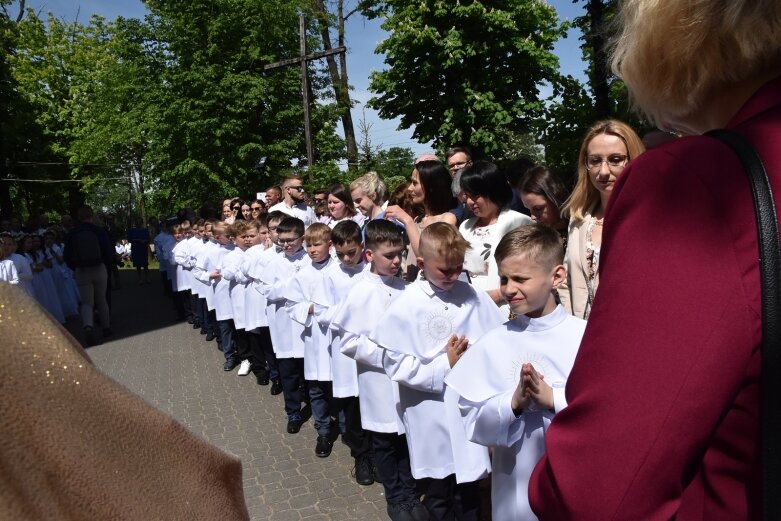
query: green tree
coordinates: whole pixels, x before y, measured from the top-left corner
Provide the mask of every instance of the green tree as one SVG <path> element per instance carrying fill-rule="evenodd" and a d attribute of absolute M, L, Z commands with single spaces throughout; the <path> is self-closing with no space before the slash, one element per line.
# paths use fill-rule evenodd
<path fill-rule="evenodd" d="M 503 140 L 509 133 L 524 134 L 529 132 L 533 120 L 541 115 L 544 107 L 538 91 L 542 81 L 557 81 L 558 60 L 552 51 L 553 44 L 563 33 L 554 9 L 546 3 L 538 0 L 470 0 L 455 2 L 444 0 L 390 0 L 383 2 L 369 2 L 366 13 L 371 16 L 386 16 L 383 26 L 391 35 L 377 47 L 376 52 L 385 54 L 386 70 L 373 73 L 369 89 L 377 95 L 369 103 L 386 119 L 401 118 L 400 128 L 416 127 L 413 136 L 421 142 L 433 140 L 438 149 L 457 143 L 468 143 L 479 152 L 499 156 L 505 153 Z"/>

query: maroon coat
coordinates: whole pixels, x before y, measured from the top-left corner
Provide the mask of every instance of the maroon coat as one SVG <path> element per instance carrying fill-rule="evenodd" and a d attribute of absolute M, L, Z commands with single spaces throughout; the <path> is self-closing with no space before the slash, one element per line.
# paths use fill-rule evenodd
<path fill-rule="evenodd" d="M 531 506 L 542 520 L 735 520 L 758 519 L 760 506 L 759 393 L 761 322 L 760 283 L 756 226 L 750 186 L 737 156 L 725 145 L 712 138 L 699 136 L 678 139 L 644 153 L 623 172 L 608 205 L 597 298 L 567 387 L 568 407 L 556 416 L 546 435 L 547 453 L 534 470 L 529 490 Z M 747 136 L 757 148 L 769 172 L 777 207 L 781 206 L 781 79 L 770 81 L 749 100 L 727 126 Z"/>

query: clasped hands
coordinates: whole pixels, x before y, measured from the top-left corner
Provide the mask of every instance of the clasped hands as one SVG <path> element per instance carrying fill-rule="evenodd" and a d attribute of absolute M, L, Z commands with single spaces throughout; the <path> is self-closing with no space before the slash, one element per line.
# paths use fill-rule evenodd
<path fill-rule="evenodd" d="M 554 408 L 554 404 L 552 388 L 544 381 L 544 375 L 538 372 L 531 363 L 528 362 L 523 364 L 521 369 L 520 380 L 512 396 L 511 405 L 514 415 L 518 416 L 534 402 L 541 410 Z"/>

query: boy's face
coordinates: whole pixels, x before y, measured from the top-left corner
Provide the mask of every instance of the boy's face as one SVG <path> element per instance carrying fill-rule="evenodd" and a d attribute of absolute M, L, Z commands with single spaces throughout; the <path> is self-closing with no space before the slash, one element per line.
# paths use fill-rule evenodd
<path fill-rule="evenodd" d="M 294 230 L 289 232 L 284 232 L 278 235 L 279 244 L 286 255 L 292 255 L 302 249 L 303 237 L 298 235 Z"/>
<path fill-rule="evenodd" d="M 279 240 L 277 232 L 277 227 L 280 221 L 269 221 L 268 226 L 268 234 L 273 244 L 279 244 Z"/>
<path fill-rule="evenodd" d="M 402 262 L 402 254 L 403 248 L 402 244 L 395 244 L 387 243 L 381 243 L 374 249 L 366 249 L 366 255 L 367 259 L 372 265 L 372 272 L 381 276 L 392 276 L 397 274 Z"/>
<path fill-rule="evenodd" d="M 422 257 L 417 257 L 417 265 L 423 272 L 425 279 L 430 283 L 438 288 L 445 290 L 450 290 L 456 282 L 463 269 L 464 256 L 455 254 L 443 256 L 437 253 L 424 252 Z"/>
<path fill-rule="evenodd" d="M 566 271 L 563 265 L 557 265 L 552 268 L 548 268 L 532 260 L 525 254 L 518 254 L 506 257 L 499 265 L 500 285 L 500 291 L 514 313 L 519 315 L 523 314 L 532 318 L 538 318 L 548 314 L 556 308 L 556 301 L 552 290 L 560 285 L 565 276 Z"/>
<path fill-rule="evenodd" d="M 324 262 L 329 256 L 331 241 L 317 240 L 307 244 L 307 252 L 312 261 L 316 263 Z"/>
<path fill-rule="evenodd" d="M 181 232 L 177 232 L 173 234 L 174 239 L 178 242 L 181 241 L 184 236 Z"/>
<path fill-rule="evenodd" d="M 265 244 L 267 240 L 269 237 L 269 230 L 267 226 L 262 226 L 258 228 L 258 233 L 255 244 Z"/>
<path fill-rule="evenodd" d="M 240 238 L 241 248 L 245 250 L 259 243 L 259 232 L 257 228 L 253 227 L 248 227 L 244 232 Z"/>
<path fill-rule="evenodd" d="M 342 264 L 349 267 L 357 265 L 362 260 L 363 248 L 363 243 L 357 244 L 351 241 L 343 244 L 334 246 L 337 258 Z"/>

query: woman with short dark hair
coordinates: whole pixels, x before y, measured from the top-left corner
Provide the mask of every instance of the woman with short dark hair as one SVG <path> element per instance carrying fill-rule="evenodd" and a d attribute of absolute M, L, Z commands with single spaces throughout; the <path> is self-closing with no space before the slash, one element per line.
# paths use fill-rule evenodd
<path fill-rule="evenodd" d="M 471 281 L 475 286 L 488 292 L 489 296 L 501 307 L 503 312 L 509 313 L 509 308 L 503 298 L 499 289 L 500 281 L 497 264 L 494 258 L 494 251 L 502 237 L 510 231 L 522 225 L 533 223 L 529 217 L 508 208 L 512 198 L 512 190 L 504 174 L 495 164 L 485 161 L 474 161 L 461 171 L 460 186 L 465 198 L 467 208 L 472 212 L 473 216 L 462 223 L 458 229 L 471 246 L 465 255 L 464 269 L 468 271 Z"/>

